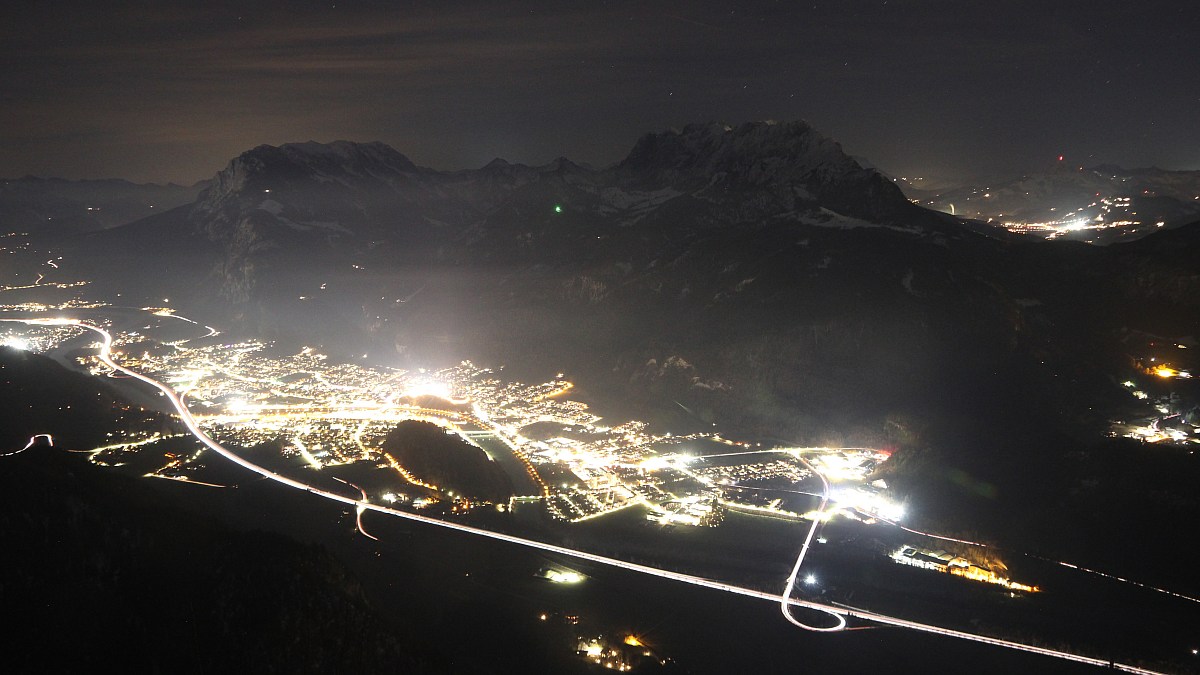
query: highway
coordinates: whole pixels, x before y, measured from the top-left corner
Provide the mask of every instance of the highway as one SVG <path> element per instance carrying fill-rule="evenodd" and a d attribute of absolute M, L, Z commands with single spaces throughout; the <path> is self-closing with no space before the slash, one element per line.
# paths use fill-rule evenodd
<path fill-rule="evenodd" d="M 822 479 L 823 488 L 820 503 L 816 510 L 798 556 L 789 576 L 783 593 L 781 597 L 781 611 L 786 620 L 795 625 L 807 630 L 823 632 L 834 632 L 842 630 L 846 627 L 845 616 L 838 612 L 824 609 L 819 610 L 832 616 L 835 620 L 835 625 L 827 627 L 815 626 L 803 623 L 796 619 L 793 614 L 791 600 L 804 560 L 817 530 L 823 522 L 822 516 L 829 500 L 830 485 L 827 478 L 797 453 L 796 457 L 811 471 Z"/>
<path fill-rule="evenodd" d="M 362 502 L 356 505 L 356 528 L 359 533 L 375 541 L 379 541 L 379 538 L 366 532 L 363 526 L 362 520 L 362 516 L 365 510 L 364 504 L 367 503 L 368 497 L 364 489 L 355 484 L 335 476 L 334 479 L 358 490 L 362 496 Z"/>
<path fill-rule="evenodd" d="M 0 456 L 10 456 L 18 454 L 33 447 L 36 443 L 38 438 L 45 438 L 48 445 L 53 446 L 54 444 L 52 436 L 49 434 L 36 434 L 31 436 L 27 444 L 23 447 L 21 449 L 4 453 L 0 453 Z"/>
<path fill-rule="evenodd" d="M 34 325 L 74 325 L 97 333 L 103 339 L 97 356 L 106 366 L 159 390 L 171 402 L 185 426 L 202 444 L 240 467 L 281 484 L 359 509 L 373 511 L 452 530 L 692 585 L 779 603 L 789 621 L 806 629 L 829 632 L 843 630 L 849 618 L 949 637 L 1143 675 L 1160 675 L 1159 671 L 978 634 L 908 620 L 851 607 L 827 604 L 793 598 L 792 593 L 810 543 L 821 520 L 817 517 L 808 532 L 782 595 L 739 586 L 715 580 L 621 560 L 588 552 L 429 517 L 355 499 L 324 490 L 270 471 L 245 459 L 216 442 L 201 429 L 185 403 L 172 388 L 147 376 L 124 367 L 114 361 L 111 354 L 113 338 L 106 330 L 77 319 L 47 318 L 43 319 L 0 319 Z M 791 616 L 791 607 L 803 607 L 837 617 L 835 627 L 812 627 L 799 622 Z M 828 482 L 820 508 L 825 506 L 828 496 Z"/>

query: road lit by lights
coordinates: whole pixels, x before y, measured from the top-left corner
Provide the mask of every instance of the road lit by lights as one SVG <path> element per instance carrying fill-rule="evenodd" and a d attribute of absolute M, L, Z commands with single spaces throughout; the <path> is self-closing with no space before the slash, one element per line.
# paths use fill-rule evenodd
<path fill-rule="evenodd" d="M 0 454 L 0 456 L 11 456 L 25 451 L 35 446 L 39 438 L 44 438 L 49 446 L 54 446 L 53 437 L 49 434 L 34 434 L 29 440 L 25 446 L 18 450 Z"/>

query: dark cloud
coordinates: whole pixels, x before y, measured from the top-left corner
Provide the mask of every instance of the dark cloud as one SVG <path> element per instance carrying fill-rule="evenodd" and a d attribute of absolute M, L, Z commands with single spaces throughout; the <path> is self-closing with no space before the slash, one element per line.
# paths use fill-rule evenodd
<path fill-rule="evenodd" d="M 41 174 L 189 181 L 210 175 L 232 156 L 252 145 L 314 139 L 384 140 L 423 163 L 446 169 L 481 165 L 493 156 L 536 163 L 561 155 L 601 165 L 618 159 L 641 133 L 694 121 L 804 118 L 841 141 L 849 150 L 895 172 L 976 173 L 1016 170 L 1060 153 L 1109 162 L 1200 168 L 1200 77 L 1192 37 L 1200 11 L 1189 3 L 904 1 L 696 2 L 527 3 L 256 3 L 253 8 L 221 3 L 28 3 L 0 28 L 2 72 L 0 175 Z"/>

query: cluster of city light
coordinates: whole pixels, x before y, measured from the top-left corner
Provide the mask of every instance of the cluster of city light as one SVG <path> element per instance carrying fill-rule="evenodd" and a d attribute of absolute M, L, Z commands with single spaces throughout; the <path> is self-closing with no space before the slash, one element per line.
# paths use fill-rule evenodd
<path fill-rule="evenodd" d="M 42 353 L 52 350 L 68 340 L 82 335 L 83 331 L 73 326 L 61 325 L 42 325 L 42 326 L 21 332 L 5 332 L 0 338 L 0 346 L 22 351 Z"/>
<path fill-rule="evenodd" d="M 1001 225 L 1009 231 L 1020 234 L 1031 234 L 1035 233 L 1044 234 L 1047 239 L 1055 239 L 1068 233 L 1089 230 L 1096 230 L 1117 229 L 1141 224 L 1136 221 L 1093 221 L 1087 218 L 1076 218 L 1071 220 L 1059 221 L 1035 222 L 1021 222 L 1005 221 Z"/>
<path fill-rule="evenodd" d="M 1130 438 L 1135 438 L 1148 443 L 1161 443 L 1165 442 L 1180 443 L 1190 442 L 1196 444 L 1200 444 L 1200 430 L 1196 430 L 1194 436 L 1183 429 L 1176 427 L 1162 428 L 1158 419 L 1149 425 L 1130 427 L 1124 435 Z"/>
<path fill-rule="evenodd" d="M 1004 221 L 1000 224 L 1009 231 L 1020 234 L 1042 234 L 1048 239 L 1054 239 L 1072 232 L 1126 228 L 1141 225 L 1142 221 L 1133 219 L 1128 215 L 1117 214 L 1128 212 L 1132 206 L 1131 197 L 1104 197 L 1092 202 L 1087 205 L 1064 213 L 1061 217 L 1044 221 Z M 1158 227 L 1162 227 L 1166 224 L 1160 221 L 1154 224 Z M 988 222 L 992 222 L 993 218 L 988 218 Z M 1058 211 L 1056 207 L 1050 211 Z M 984 194 L 985 198 L 991 194 Z"/>
<path fill-rule="evenodd" d="M 889 453 L 874 448 L 817 448 L 813 449 L 801 449 L 812 455 L 812 462 L 820 472 L 834 482 L 847 481 L 862 482 L 881 463 L 888 458 Z"/>
<path fill-rule="evenodd" d="M 284 358 L 267 356 L 268 344 L 254 341 L 210 344 L 186 347 L 179 343 L 127 357 L 132 365 L 174 384 L 207 410 L 196 418 L 207 430 L 226 441 L 248 446 L 286 438 L 285 454 L 294 454 L 315 470 L 374 458 L 394 471 L 409 484 L 435 493 L 415 495 L 425 503 L 437 502 L 442 489 L 410 471 L 378 446 L 388 429 L 399 420 L 414 419 L 438 424 L 473 442 L 463 426 L 473 424 L 490 432 L 510 449 L 542 492 L 550 511 L 569 521 L 588 520 L 638 504 L 647 504 L 652 519 L 675 524 L 714 524 L 720 521 L 711 504 L 730 504 L 730 495 L 699 493 L 676 494 L 657 489 L 670 475 L 653 476 L 659 470 L 691 476 L 707 486 L 732 485 L 744 479 L 786 476 L 797 482 L 809 474 L 788 455 L 757 471 L 740 465 L 690 470 L 697 457 L 682 452 L 659 454 L 650 447 L 707 438 L 736 447 L 750 447 L 709 433 L 678 437 L 650 434 L 645 423 L 636 421 L 603 427 L 585 405 L 561 397 L 574 386 L 560 374 L 548 383 L 533 385 L 500 382 L 487 370 L 467 362 L 436 373 L 370 369 L 350 364 L 335 364 L 311 347 Z M 816 456 L 825 472 L 839 481 L 859 480 L 883 457 L 867 449 L 841 449 Z M 566 425 L 586 441 L 563 437 L 536 442 L 521 434 L 523 426 L 549 421 Z M 843 498 L 848 507 L 894 519 L 898 514 L 876 493 L 865 491 L 862 495 Z M 574 473 L 582 485 L 547 486 L 537 464 L 555 464 Z M 429 409 L 399 402 L 432 396 L 459 405 L 470 404 L 471 412 Z M 145 338 L 132 330 L 114 339 L 114 344 L 140 345 Z M 143 310 L 157 316 L 193 322 L 164 307 L 148 307 Z M 618 473 L 620 467 L 641 468 L 642 478 Z M 775 503 L 764 510 L 790 516 Z M 175 472 L 182 467 L 174 461 L 165 468 Z"/>
<path fill-rule="evenodd" d="M 839 508 L 857 511 L 871 517 L 877 517 L 893 523 L 901 521 L 906 513 L 904 505 L 893 501 L 881 492 L 868 486 L 855 486 L 853 487 L 839 487 L 832 490 L 831 499 Z"/>
<path fill-rule="evenodd" d="M 694 526 L 715 525 L 720 523 L 721 511 L 713 506 L 721 504 L 718 495 L 694 494 L 677 500 L 658 503 L 648 503 L 649 511 L 646 518 L 653 522 L 690 525 Z"/>
<path fill-rule="evenodd" d="M 107 465 L 108 463 L 103 458 L 108 455 L 115 455 L 158 442 L 166 439 L 190 436 L 190 434 L 164 434 L 156 432 L 142 438 L 95 447 L 88 451 L 90 455 L 89 459 L 94 463 Z"/>
<path fill-rule="evenodd" d="M 0 346 L 6 347 L 20 351 L 29 351 L 32 347 L 32 345 L 28 339 L 16 335 L 12 336 L 7 336 L 0 344 Z"/>
<path fill-rule="evenodd" d="M 447 383 L 423 378 L 408 385 L 400 396 L 407 398 L 433 397 L 449 401 L 453 404 L 461 405 L 470 403 L 470 398 L 455 398 L 453 392 Z"/>
<path fill-rule="evenodd" d="M 1179 378 L 1182 379 L 1190 379 L 1192 376 L 1190 371 L 1177 369 L 1167 364 L 1160 364 L 1150 369 L 1150 372 L 1156 376 L 1165 379 Z"/>
<path fill-rule="evenodd" d="M 974 581 L 999 585 L 1010 590 L 1031 593 L 1039 592 L 1041 588 L 1011 580 L 991 570 L 974 564 L 964 558 L 941 550 L 934 551 L 906 544 L 896 549 L 890 556 L 893 561 L 902 564 L 949 574 Z"/>
<path fill-rule="evenodd" d="M 1185 417 L 1177 410 L 1173 411 L 1172 399 L 1162 395 L 1151 402 L 1159 415 L 1136 423 L 1113 422 L 1111 435 L 1136 439 L 1146 443 L 1185 443 L 1200 444 L 1200 425 L 1187 422 Z M 1154 363 L 1158 360 L 1152 357 L 1148 360 L 1152 364 L 1141 368 L 1144 373 L 1166 380 L 1177 379 L 1191 379 L 1191 372 L 1165 363 Z M 1150 401 L 1150 394 L 1138 388 L 1134 381 L 1128 380 L 1121 384 L 1138 400 Z M 1187 349 L 1186 345 L 1176 344 L 1177 349 Z"/>
<path fill-rule="evenodd" d="M 89 282 L 85 281 L 67 282 L 43 282 L 39 281 L 31 284 L 17 285 L 4 285 L 0 286 L 0 292 L 31 289 L 38 288 L 38 289 L 47 288 L 68 289 L 87 285 Z"/>

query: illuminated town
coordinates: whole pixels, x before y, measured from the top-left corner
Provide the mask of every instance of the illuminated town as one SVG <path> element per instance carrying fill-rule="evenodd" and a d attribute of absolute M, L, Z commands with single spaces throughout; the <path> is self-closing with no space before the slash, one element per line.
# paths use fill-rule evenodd
<path fill-rule="evenodd" d="M 1174 444 L 1184 446 L 1200 445 L 1200 417 L 1190 399 L 1180 397 L 1173 384 L 1185 384 L 1193 378 L 1195 346 L 1172 341 L 1153 339 L 1148 342 L 1143 353 L 1132 359 L 1132 377 L 1122 382 L 1122 386 L 1134 399 L 1150 409 L 1149 414 L 1113 423 L 1111 433 L 1153 444 Z"/>
<path fill-rule="evenodd" d="M 897 563 L 950 574 L 970 580 L 999 585 L 1014 592 L 1039 592 L 1040 588 L 1016 582 L 998 574 L 992 569 L 975 564 L 960 556 L 956 556 L 943 550 L 931 550 L 915 546 L 903 545 L 891 554 L 891 558 Z"/>
<path fill-rule="evenodd" d="M 541 501 L 555 518 L 575 522 L 597 518 L 638 504 L 647 508 L 646 519 L 665 525 L 718 526 L 727 508 L 794 519 L 811 517 L 807 510 L 794 510 L 777 488 L 807 490 L 810 500 L 821 488 L 802 456 L 835 483 L 835 512 L 854 518 L 901 519 L 902 507 L 887 500 L 885 483 L 866 479 L 888 454 L 867 448 L 760 448 L 709 433 L 678 435 L 652 433 L 644 421 L 609 423 L 583 403 L 567 398 L 574 385 L 561 375 L 537 385 L 502 381 L 495 371 L 465 361 L 444 371 L 410 372 L 337 363 L 310 347 L 283 357 L 271 356 L 271 345 L 260 342 L 222 343 L 218 332 L 210 328 L 204 337 L 158 343 L 137 330 L 114 335 L 113 355 L 129 367 L 167 383 L 188 400 L 201 427 L 219 441 L 247 449 L 280 441 L 282 457 L 298 457 L 309 471 L 363 462 L 391 472 L 401 480 L 368 497 L 426 508 L 442 502 L 460 511 L 487 502 L 468 500 L 415 474 L 379 446 L 390 429 L 403 419 L 434 423 L 484 451 L 492 461 L 517 461 L 527 480 L 508 505 Z M 33 326 L 20 337 L 9 335 L 8 344 L 43 352 L 80 335 L 82 328 L 67 326 Z M 204 452 L 175 458 L 149 475 L 189 481 Z M 96 448 L 92 461 L 112 465 L 122 455 L 155 439 L 132 439 L 128 443 Z M 108 373 L 107 367 L 93 356 L 83 361 L 96 376 Z M 165 308 L 144 308 L 159 318 L 176 318 Z"/>
<path fill-rule="evenodd" d="M 1042 222 L 1007 221 L 1001 223 L 1003 227 L 1011 232 L 1021 234 L 1040 235 L 1050 240 L 1075 232 L 1129 228 L 1142 225 L 1142 221 L 1137 219 L 1137 213 L 1131 211 L 1131 197 L 1100 197 L 1086 206 L 1065 212 L 1061 216 Z M 1156 227 L 1163 227 L 1165 222 L 1155 222 Z M 985 198 L 992 195 L 984 193 Z"/>

